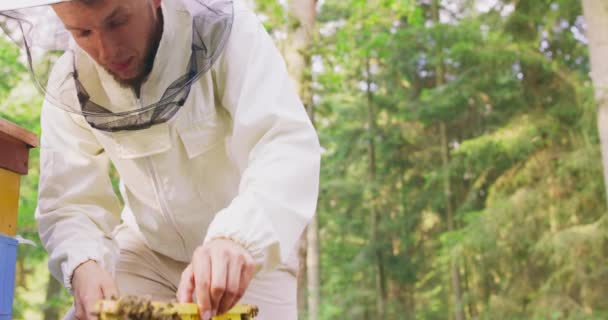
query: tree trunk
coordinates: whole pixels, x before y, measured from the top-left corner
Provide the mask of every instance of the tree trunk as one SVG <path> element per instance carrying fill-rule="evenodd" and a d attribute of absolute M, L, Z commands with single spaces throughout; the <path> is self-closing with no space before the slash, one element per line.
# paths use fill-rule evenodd
<path fill-rule="evenodd" d="M 375 271 L 375 281 L 377 300 L 377 307 L 378 319 L 385 319 L 386 311 L 386 300 L 387 294 L 382 252 L 379 246 L 379 240 L 378 233 L 380 218 L 379 213 L 376 207 L 375 200 L 372 198 L 370 203 L 371 211 L 371 241 L 373 248 Z M 374 191 L 371 197 L 375 196 L 376 182 L 376 148 L 374 139 L 376 135 L 376 114 L 373 101 L 372 83 L 371 76 L 370 57 L 366 58 L 366 81 L 367 85 L 366 90 L 368 114 L 367 126 L 369 133 L 368 147 L 369 165 L 369 182 Z"/>
<path fill-rule="evenodd" d="M 531 12 L 534 12 L 534 7 L 539 5 L 538 0 L 519 0 L 515 2 L 515 11 L 511 16 L 506 29 L 513 35 L 515 42 L 535 48 L 538 46 L 539 36 L 537 25 L 537 21 L 531 18 Z M 542 108 L 545 100 L 541 93 L 541 87 L 543 80 L 542 76 L 543 70 L 542 66 L 537 62 L 520 59 L 522 78 L 523 97 L 530 107 L 535 109 Z"/>
<path fill-rule="evenodd" d="M 289 46 L 285 46 L 285 55 L 290 72 L 310 119 L 314 123 L 313 96 L 312 83 L 313 85 L 312 66 L 311 47 L 315 38 L 316 0 L 292 0 L 288 2 L 289 22 Z M 304 291 L 308 298 L 306 303 L 309 320 L 315 320 L 319 319 L 320 296 L 319 257 L 318 226 L 318 219 L 315 214 L 302 239 L 305 249 L 300 250 L 305 253 L 300 255 L 301 266 L 305 260 L 306 282 L 306 291 L 301 286 L 299 290 L 300 298 L 300 308 L 304 308 Z M 302 278 L 301 284 L 305 283 Z"/>
<path fill-rule="evenodd" d="M 307 276 L 308 299 L 307 303 L 308 307 L 309 320 L 315 320 L 319 319 L 320 297 L 319 252 L 318 229 L 318 219 L 314 218 L 307 230 Z"/>
<path fill-rule="evenodd" d="M 60 319 L 60 313 L 59 315 L 60 310 L 58 308 L 58 304 L 52 302 L 55 298 L 59 296 L 60 292 L 61 292 L 62 286 L 53 276 L 49 274 L 48 287 L 47 285 L 46 300 L 44 300 L 48 303 L 45 307 L 43 315 L 43 320 L 56 320 Z"/>
<path fill-rule="evenodd" d="M 449 146 L 449 138 L 445 121 L 441 121 L 439 124 L 441 144 L 441 151 L 442 167 L 444 176 L 443 183 L 446 210 L 447 228 L 450 232 L 455 230 L 453 206 L 451 196 L 452 195 L 449 166 L 450 153 Z M 464 307 L 462 301 L 462 292 L 459 265 L 457 260 L 453 258 L 450 261 L 451 284 L 453 292 L 455 320 L 465 320 Z M 438 43 L 437 53 L 439 62 L 437 64 L 435 69 L 436 85 L 440 86 L 445 83 L 443 65 L 441 61 L 441 45 Z M 439 24 L 439 0 L 433 0 L 432 7 L 432 17 L 435 24 Z"/>
<path fill-rule="evenodd" d="M 607 193 L 608 191 L 608 62 L 606 58 L 608 55 L 608 25 L 608 3 L 604 0 L 582 0 L 583 11 L 587 26 L 586 33 L 589 45 L 591 68 L 591 75 L 594 87 L 598 113 L 598 126 L 601 145 L 601 150 L 603 162 L 604 178 Z"/>
<path fill-rule="evenodd" d="M 307 248 L 308 244 L 307 240 L 308 232 L 308 226 L 300 238 L 298 246 L 298 261 L 299 265 L 297 279 L 297 297 L 298 311 L 301 316 L 306 312 L 307 308 L 307 267 Z"/>
<path fill-rule="evenodd" d="M 466 259 L 465 258 L 463 270 L 464 281 L 464 292 L 471 292 L 472 288 L 472 286 L 470 283 L 471 280 L 469 276 L 469 264 L 468 264 Z M 470 299 L 467 306 L 468 306 L 468 315 L 469 319 L 476 319 L 477 315 L 475 303 L 476 302 L 471 299 Z"/>
<path fill-rule="evenodd" d="M 289 16 L 289 46 L 285 51 L 285 55 L 290 73 L 294 80 L 296 86 L 309 115 L 312 116 L 312 107 L 313 103 L 312 94 L 311 48 L 315 34 L 316 4 L 316 0 L 292 0 L 288 2 Z"/>
<path fill-rule="evenodd" d="M 454 223 L 453 210 L 451 202 L 451 186 L 449 174 L 449 148 L 447 131 L 445 121 L 440 121 L 440 129 L 442 156 L 442 165 L 444 173 L 444 190 L 446 206 L 447 222 L 448 231 L 455 231 Z M 459 264 L 455 258 L 451 258 L 450 260 L 451 282 L 453 293 L 455 312 L 455 320 L 465 320 L 464 309 L 462 301 L 462 292 L 460 275 Z"/>

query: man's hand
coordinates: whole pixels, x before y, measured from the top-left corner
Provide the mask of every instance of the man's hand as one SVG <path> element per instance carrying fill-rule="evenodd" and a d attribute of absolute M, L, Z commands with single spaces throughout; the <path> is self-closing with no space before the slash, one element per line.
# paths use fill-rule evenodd
<path fill-rule="evenodd" d="M 253 258 L 247 250 L 235 242 L 227 239 L 215 239 L 197 248 L 193 255 L 192 261 L 183 272 L 177 293 L 179 303 L 192 302 L 193 293 L 195 293 L 200 315 L 203 320 L 208 320 L 213 316 L 227 312 L 238 302 L 245 292 L 255 273 L 256 269 Z"/>
<path fill-rule="evenodd" d="M 74 294 L 75 315 L 77 319 L 82 320 L 97 319 L 92 314 L 94 305 L 98 300 L 107 299 L 114 297 L 118 298 L 119 294 L 115 283 L 111 275 L 97 264 L 95 260 L 89 260 L 76 268 L 72 278 L 72 287 Z"/>

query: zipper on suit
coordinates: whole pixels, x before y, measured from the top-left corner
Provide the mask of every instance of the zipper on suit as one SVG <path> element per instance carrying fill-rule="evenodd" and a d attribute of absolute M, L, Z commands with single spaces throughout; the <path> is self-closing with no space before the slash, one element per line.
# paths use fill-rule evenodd
<path fill-rule="evenodd" d="M 191 258 L 187 256 L 185 239 L 183 235 L 180 231 L 174 219 L 170 212 L 166 199 L 163 194 L 161 182 L 159 180 L 158 173 L 156 169 L 150 156 L 146 156 L 146 161 L 149 173 L 152 179 L 154 192 L 159 204 L 161 213 L 166 222 L 168 222 L 180 239 L 181 241 L 183 255 L 185 259 Z M 137 98 L 137 104 L 140 108 L 144 108 L 140 98 Z"/>

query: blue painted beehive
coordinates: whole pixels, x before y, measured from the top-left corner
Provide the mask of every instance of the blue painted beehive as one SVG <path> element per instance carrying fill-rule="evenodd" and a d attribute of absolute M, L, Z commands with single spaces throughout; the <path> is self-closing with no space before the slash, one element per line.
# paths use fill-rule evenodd
<path fill-rule="evenodd" d="M 0 320 L 11 320 L 15 280 L 15 270 L 18 240 L 0 234 Z"/>

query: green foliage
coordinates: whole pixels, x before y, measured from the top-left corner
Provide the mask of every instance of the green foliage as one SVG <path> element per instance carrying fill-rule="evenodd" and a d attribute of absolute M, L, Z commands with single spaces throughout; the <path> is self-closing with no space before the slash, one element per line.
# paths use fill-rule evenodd
<path fill-rule="evenodd" d="M 433 23 L 430 2 L 368 1 L 324 1 L 318 16 L 320 35 L 313 52 L 323 64 L 323 70 L 315 75 L 317 102 L 314 116 L 326 153 L 323 160 L 320 207 L 323 319 L 342 317 L 356 319 L 373 318 L 377 311 L 376 266 L 374 250 L 382 250 L 389 319 L 445 319 L 454 312 L 449 261 L 459 262 L 466 317 L 484 319 L 600 319 L 606 308 L 595 298 L 605 294 L 601 284 L 605 276 L 606 244 L 603 228 L 606 213 L 593 98 L 588 77 L 589 68 L 586 43 L 581 40 L 582 22 L 579 0 L 541 1 L 498 1 L 486 11 L 477 12 L 474 1 L 440 2 L 441 23 Z M 446 198 L 443 182 L 447 174 L 452 186 L 451 201 L 456 214 L 455 231 L 447 231 Z M 450 147 L 449 166 L 442 166 L 439 122 L 446 123 Z M 371 211 L 380 211 L 379 238 L 372 238 Z M 370 173 L 370 141 L 375 145 L 375 180 Z"/>
<path fill-rule="evenodd" d="M 19 51 L 16 47 L 11 45 L 7 39 L 0 38 L 0 100 L 4 99 L 6 95 L 19 80 L 20 79 L 14 75 L 22 74 L 25 70 L 24 66 L 16 62 L 18 61 Z"/>

